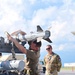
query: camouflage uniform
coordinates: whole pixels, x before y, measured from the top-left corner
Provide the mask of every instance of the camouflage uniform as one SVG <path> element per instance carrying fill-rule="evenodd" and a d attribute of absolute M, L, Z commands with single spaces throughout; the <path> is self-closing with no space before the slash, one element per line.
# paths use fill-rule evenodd
<path fill-rule="evenodd" d="M 38 64 L 39 59 L 40 55 L 40 50 L 36 51 L 31 50 L 27 50 L 26 58 L 27 57 L 26 59 L 25 68 L 23 71 L 24 74 L 22 75 L 39 75 Z"/>
<path fill-rule="evenodd" d="M 53 52 L 51 55 L 49 55 L 47 54 L 44 58 L 44 63 L 46 67 L 46 75 L 58 75 L 58 73 L 60 70 L 62 63 L 61 65 L 61 60 L 59 56 L 60 55 L 58 55 Z"/>

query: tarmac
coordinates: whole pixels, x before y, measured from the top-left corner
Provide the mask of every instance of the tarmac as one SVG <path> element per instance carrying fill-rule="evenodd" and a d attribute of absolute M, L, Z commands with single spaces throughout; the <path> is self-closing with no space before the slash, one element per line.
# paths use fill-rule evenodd
<path fill-rule="evenodd" d="M 75 72 L 70 72 L 66 71 L 68 72 L 59 72 L 58 75 L 75 75 Z M 1 75 L 17 75 L 15 74 L 0 74 Z M 45 73 L 40 73 L 40 75 L 45 75 Z"/>
<path fill-rule="evenodd" d="M 59 75 L 75 75 L 75 70 L 74 72 L 70 71 L 62 71 L 57 74 Z M 45 73 L 40 73 L 40 75 L 45 75 Z"/>
<path fill-rule="evenodd" d="M 59 75 L 75 75 L 75 72 L 61 72 L 59 73 L 57 74 Z M 45 73 L 41 73 L 41 75 L 45 75 Z"/>
<path fill-rule="evenodd" d="M 59 72 L 58 71 L 58 75 L 75 75 L 75 69 L 74 71 L 70 70 L 63 70 Z M 0 74 L 1 75 L 19 75 L 17 74 Z M 45 72 L 44 74 L 42 70 L 40 73 L 40 75 L 45 75 Z"/>

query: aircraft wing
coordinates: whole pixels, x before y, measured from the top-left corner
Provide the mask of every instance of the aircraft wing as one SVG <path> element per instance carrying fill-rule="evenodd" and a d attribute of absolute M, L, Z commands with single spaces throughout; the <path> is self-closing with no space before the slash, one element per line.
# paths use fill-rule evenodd
<path fill-rule="evenodd" d="M 5 44 L 1 45 L 0 46 L 0 53 L 12 53 L 11 50 L 12 50 L 12 46 L 8 44 L 7 45 Z M 15 54 L 16 53 L 21 53 L 23 52 L 19 51 L 17 47 L 14 47 Z"/>
<path fill-rule="evenodd" d="M 13 47 L 12 44 L 10 41 L 8 43 L 3 40 L 6 40 L 2 37 L 0 37 L 0 53 L 12 53 L 12 47 L 15 53 L 22 53 L 13 43 Z M 24 46 L 26 43 L 26 41 L 21 42 L 20 44 Z M 15 39 L 17 40 L 19 39 Z M 18 42 L 19 42 L 20 41 L 18 41 Z"/>

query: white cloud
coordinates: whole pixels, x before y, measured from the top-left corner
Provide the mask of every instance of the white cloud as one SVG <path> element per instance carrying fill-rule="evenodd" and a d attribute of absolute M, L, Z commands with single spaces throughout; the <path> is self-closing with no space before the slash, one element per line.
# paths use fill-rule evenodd
<path fill-rule="evenodd" d="M 55 12 L 56 8 L 54 7 L 49 7 L 45 9 L 39 9 L 38 11 L 34 11 L 34 15 L 31 22 L 33 25 L 40 24 L 40 25 L 44 25 L 48 22 L 46 21 L 49 20 L 54 12 Z"/>
<path fill-rule="evenodd" d="M 0 0 L 0 27 L 2 31 L 4 32 L 4 31 L 7 31 L 9 32 L 18 29 L 18 28 L 22 28 L 22 25 L 24 25 L 24 21 L 21 15 L 20 15 L 21 11 L 20 10 L 22 10 L 21 6 L 22 7 L 22 0 L 18 0 L 18 1 L 17 0 L 4 0 L 4 1 L 3 0 Z M 19 24 L 19 23 L 21 23 Z M 16 27 L 16 26 L 18 26 Z M 19 8 L 20 7 L 20 8 Z M 20 25 L 21 24 L 21 25 Z M 23 27 L 24 27 L 24 26 Z M 2 34 L 3 34 L 3 33 Z"/>
<path fill-rule="evenodd" d="M 63 0 L 64 4 L 66 5 L 70 5 L 71 4 L 73 0 Z"/>
<path fill-rule="evenodd" d="M 29 0 L 30 2 L 30 4 L 34 4 L 37 0 Z"/>
<path fill-rule="evenodd" d="M 56 3 L 60 0 L 43 0 L 41 1 L 46 3 L 48 2 L 55 3 Z"/>
<path fill-rule="evenodd" d="M 63 50 L 64 49 L 64 45 L 60 45 L 58 50 Z"/>
<path fill-rule="evenodd" d="M 37 25 L 38 24 L 44 27 L 45 25 L 46 29 L 48 27 L 50 27 L 50 24 L 52 26 L 51 31 L 51 37 L 50 37 L 53 42 L 54 43 L 55 42 L 57 43 L 60 42 L 58 43 L 62 42 L 66 42 L 66 41 L 70 42 L 74 39 L 71 39 L 71 34 L 69 33 L 73 30 L 72 29 L 74 30 L 75 26 L 74 24 L 75 24 L 74 18 L 75 20 L 74 16 L 75 18 L 74 9 L 75 8 L 71 8 L 75 5 L 71 6 L 73 4 L 72 1 L 69 1 L 67 5 L 67 1 L 67 0 L 66 1 L 66 2 L 63 3 L 65 4 L 58 8 L 56 7 L 51 7 L 51 6 L 47 8 L 36 10 L 38 11 L 34 11 L 33 17 L 31 21 L 30 19 L 30 23 L 33 25 Z M 62 45 L 56 50 L 62 50 L 66 47 L 64 43 L 63 45 Z M 67 42 L 66 44 L 68 44 Z"/>
<path fill-rule="evenodd" d="M 59 42 L 57 41 L 62 41 L 63 43 L 62 39 L 64 39 L 65 42 L 65 38 L 67 38 L 69 42 L 70 41 L 74 39 L 73 36 L 71 37 L 72 36 L 68 34 L 73 30 L 74 32 L 75 28 L 75 9 L 73 8 L 74 6 L 74 2 L 73 4 L 72 0 L 66 0 L 62 1 L 65 3 L 63 5 L 59 7 L 55 6 L 51 6 L 51 5 L 47 7 L 42 7 L 44 8 L 39 7 L 39 9 L 35 9 L 38 7 L 32 8 L 32 5 L 35 5 L 35 3 L 38 5 L 36 6 L 39 6 L 38 3 L 35 2 L 38 2 L 37 0 L 30 0 L 26 3 L 23 3 L 23 0 L 0 0 L 0 28 L 1 28 L 0 30 L 1 34 L 4 34 L 4 31 L 8 31 L 10 33 L 13 31 L 20 29 L 23 30 L 28 33 L 28 32 L 33 31 L 37 30 L 36 29 L 36 25 L 38 25 L 38 23 L 41 27 L 45 28 L 49 28 L 48 27 L 52 26 L 51 31 L 51 40 L 57 43 Z M 26 15 L 30 15 L 31 17 L 32 18 L 27 18 Z M 63 49 L 63 47 L 62 45 L 59 49 L 61 49 L 59 50 Z M 59 0 L 54 0 L 55 2 Z M 44 0 L 42 0 L 44 1 L 46 0 Z M 67 3 L 68 1 L 68 5 Z M 32 11 L 32 15 L 31 13 Z M 73 39 L 71 39 L 72 37 Z M 46 45 L 45 43 L 44 45 Z M 47 0 L 48 1 L 50 0 Z"/>

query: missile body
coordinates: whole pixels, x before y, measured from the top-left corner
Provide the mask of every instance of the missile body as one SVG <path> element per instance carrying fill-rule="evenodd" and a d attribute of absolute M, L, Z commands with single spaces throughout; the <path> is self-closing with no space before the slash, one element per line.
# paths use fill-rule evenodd
<path fill-rule="evenodd" d="M 0 70 L 15 70 L 22 71 L 23 70 L 25 66 L 25 62 L 22 60 L 7 60 L 9 61 L 4 61 L 0 62 Z"/>

